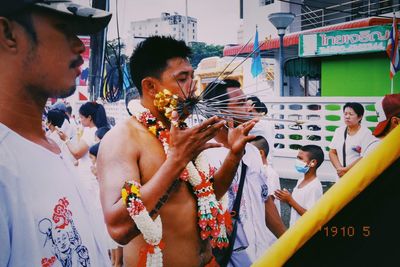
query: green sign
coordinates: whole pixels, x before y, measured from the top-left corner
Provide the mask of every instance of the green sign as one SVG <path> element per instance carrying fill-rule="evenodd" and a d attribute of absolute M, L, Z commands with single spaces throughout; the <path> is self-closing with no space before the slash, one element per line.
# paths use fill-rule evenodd
<path fill-rule="evenodd" d="M 390 35 L 391 25 L 377 26 L 354 29 L 342 30 L 327 32 L 307 34 L 301 34 L 299 37 L 299 57 L 309 57 L 322 56 L 337 55 L 359 53 L 364 53 L 384 51 L 386 50 L 387 41 Z"/>

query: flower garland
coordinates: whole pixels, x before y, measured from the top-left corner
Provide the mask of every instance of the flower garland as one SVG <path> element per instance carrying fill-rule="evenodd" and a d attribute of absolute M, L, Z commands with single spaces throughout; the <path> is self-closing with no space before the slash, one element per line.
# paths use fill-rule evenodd
<path fill-rule="evenodd" d="M 132 180 L 124 183 L 121 193 L 122 198 L 132 219 L 134 220 L 136 225 L 143 235 L 144 239 L 148 244 L 141 253 L 138 266 L 163 266 L 162 254 L 162 250 L 164 247 L 162 240 L 162 225 L 160 215 L 153 221 L 149 214 L 140 197 L 140 189 L 141 185 L 137 182 Z"/>
<path fill-rule="evenodd" d="M 202 153 L 200 153 L 194 162 L 189 162 L 180 176 L 181 179 L 190 183 L 197 198 L 198 214 L 198 224 L 200 228 L 200 237 L 204 240 L 210 237 L 210 242 L 213 248 L 217 247 L 220 248 L 228 247 L 229 243 L 227 236 L 227 231 L 232 231 L 232 224 L 230 214 L 226 212 L 220 202 L 215 197 L 212 179 L 215 169 L 210 166 Z M 133 113 L 137 120 L 141 123 L 154 135 L 159 139 L 163 146 L 165 152 L 168 156 L 170 134 L 169 130 L 151 114 L 149 110 L 137 103 L 137 107 Z M 167 118 L 170 118 L 171 111 L 176 107 L 176 98 L 166 90 L 157 94 L 154 105 L 160 110 L 163 110 L 163 106 L 168 105 L 165 109 Z M 146 220 L 147 228 L 140 229 L 146 241 L 150 246 L 154 246 L 154 242 L 152 243 L 146 239 L 146 236 L 156 236 L 150 231 L 155 231 L 153 226 L 149 224 L 156 224 L 157 222 L 153 222 L 147 214 L 150 220 Z M 156 237 L 161 240 L 161 235 Z M 145 234 L 144 230 L 149 232 Z M 161 219 L 159 222 L 161 224 Z"/>

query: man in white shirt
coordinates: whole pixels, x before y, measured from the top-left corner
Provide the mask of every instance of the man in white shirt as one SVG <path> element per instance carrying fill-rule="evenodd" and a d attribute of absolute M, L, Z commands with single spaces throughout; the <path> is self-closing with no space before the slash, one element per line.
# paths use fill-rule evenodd
<path fill-rule="evenodd" d="M 258 149 L 251 144 L 247 144 L 245 148 L 245 153 L 228 192 L 228 206 L 231 211 L 237 195 L 240 179 L 241 170 L 244 164 L 247 166 L 239 212 L 239 216 L 236 236 L 231 257 L 228 266 L 249 266 L 258 258 L 263 254 L 270 244 L 270 237 L 268 234 L 268 227 L 277 238 L 285 232 L 285 227 L 274 204 L 272 196 L 273 193 L 268 186 L 265 175 L 263 175 L 261 158 Z M 212 83 L 208 85 L 209 92 L 204 94 L 204 99 L 206 102 L 215 101 L 221 103 L 225 103 L 221 109 L 227 113 L 227 117 L 232 119 L 236 127 L 243 127 L 243 131 L 247 130 L 248 125 L 254 123 L 253 121 L 245 122 L 242 116 L 236 114 L 242 114 L 247 107 L 246 98 L 240 88 L 240 83 L 234 80 L 226 79 L 215 84 Z M 227 153 L 230 140 L 235 137 L 229 135 L 229 131 L 223 127 L 215 138 L 217 142 L 222 143 L 225 147 L 206 150 L 207 156 L 210 160 L 211 164 L 218 168 L 222 164 L 221 161 Z M 254 139 L 255 136 L 250 135 L 249 140 Z"/>
<path fill-rule="evenodd" d="M 74 4 L 70 1 L 1 0 L 0 17 L 0 57 L 2 61 L 0 65 L 0 164 L 0 266 L 111 266 L 105 246 L 105 232 L 91 216 L 94 209 L 80 183 L 70 161 L 60 156 L 61 151 L 54 141 L 48 139 L 42 128 L 42 114 L 48 98 L 68 97 L 76 90 L 75 79 L 80 73 L 79 67 L 83 62 L 81 55 L 86 48 L 77 35 L 93 34 L 106 27 L 111 18 L 111 14 L 104 11 Z"/>

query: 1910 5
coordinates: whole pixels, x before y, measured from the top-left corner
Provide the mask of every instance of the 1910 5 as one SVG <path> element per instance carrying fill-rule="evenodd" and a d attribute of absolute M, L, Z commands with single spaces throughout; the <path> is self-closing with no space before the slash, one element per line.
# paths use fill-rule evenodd
<path fill-rule="evenodd" d="M 347 226 L 325 226 L 321 229 L 326 237 L 343 237 L 347 238 L 358 237 L 363 237 L 368 238 L 371 234 L 371 227 L 369 226 L 358 226 L 358 227 L 351 225 Z"/>

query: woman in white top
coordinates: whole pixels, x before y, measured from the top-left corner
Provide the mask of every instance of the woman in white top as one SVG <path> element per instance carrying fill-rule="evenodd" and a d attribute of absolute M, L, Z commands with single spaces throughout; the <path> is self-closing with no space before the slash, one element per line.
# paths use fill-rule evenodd
<path fill-rule="evenodd" d="M 351 102 L 345 104 L 343 108 L 345 126 L 342 126 L 336 129 L 334 136 L 330 145 L 329 157 L 331 162 L 335 168 L 339 177 L 341 177 L 351 169 L 363 156 L 368 145 L 373 141 L 374 137 L 369 129 L 360 124 L 364 114 L 364 107 L 359 103 Z"/>
<path fill-rule="evenodd" d="M 60 138 L 64 141 L 67 147 L 73 156 L 77 159 L 79 159 L 79 163 L 78 168 L 81 178 L 88 189 L 91 193 L 98 194 L 98 186 L 96 178 L 91 172 L 90 168 L 91 162 L 89 155 L 89 148 L 96 143 L 95 137 L 95 133 L 97 129 L 101 127 L 108 126 L 105 109 L 102 105 L 95 102 L 87 102 L 80 107 L 79 112 L 81 123 L 84 128 L 83 133 L 78 142 L 74 143 L 70 142 L 68 137 L 64 132 L 59 131 Z"/>

